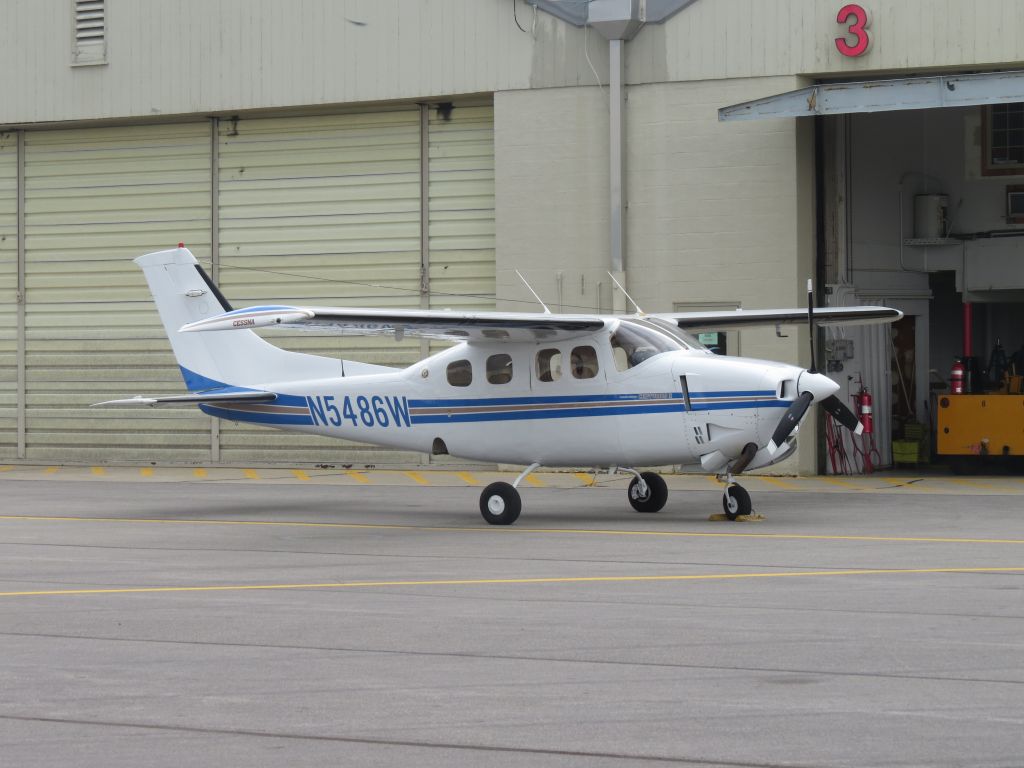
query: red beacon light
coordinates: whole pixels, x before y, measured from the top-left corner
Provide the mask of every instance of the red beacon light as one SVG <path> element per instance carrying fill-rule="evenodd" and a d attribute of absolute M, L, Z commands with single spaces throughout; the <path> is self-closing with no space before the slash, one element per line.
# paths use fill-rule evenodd
<path fill-rule="evenodd" d="M 179 242 L 177 247 L 180 248 L 184 248 L 184 244 L 183 242 Z"/>

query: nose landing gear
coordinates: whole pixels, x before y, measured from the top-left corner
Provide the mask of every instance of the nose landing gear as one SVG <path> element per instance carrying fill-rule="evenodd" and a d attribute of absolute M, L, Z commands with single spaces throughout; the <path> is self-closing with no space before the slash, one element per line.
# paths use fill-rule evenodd
<path fill-rule="evenodd" d="M 735 483 L 730 480 L 727 485 L 723 497 L 723 509 L 726 516 L 730 521 L 735 521 L 738 517 L 743 516 L 750 515 L 752 511 L 752 503 L 748 492 L 741 486 Z"/>

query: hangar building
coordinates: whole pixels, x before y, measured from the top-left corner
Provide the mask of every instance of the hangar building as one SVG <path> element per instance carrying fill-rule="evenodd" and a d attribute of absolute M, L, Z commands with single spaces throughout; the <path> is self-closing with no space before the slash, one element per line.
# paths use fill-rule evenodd
<path fill-rule="evenodd" d="M 196 410 L 122 411 L 89 409 L 90 402 L 135 394 L 180 392 L 181 381 L 133 256 L 186 242 L 237 306 L 271 300 L 357 306 L 535 309 L 514 271 L 522 271 L 554 310 L 622 308 L 606 271 L 622 273 L 629 291 L 646 311 L 802 305 L 806 277 L 815 276 L 820 304 L 885 303 L 908 313 L 899 329 L 821 337 L 831 372 L 851 396 L 865 382 L 874 393 L 880 464 L 909 420 L 926 423 L 964 345 L 963 318 L 969 313 L 979 380 L 997 339 L 1010 354 L 1024 342 L 1024 53 L 1024 5 L 1012 0 L 401 0 L 9 0 L 0 4 L 0 451 L 1 461 L 299 464 L 324 462 L 421 463 L 429 458 L 214 422 Z M 290 348 L 409 365 L 424 351 L 416 342 L 277 335 Z M 723 351 L 808 364 L 807 332 L 765 330 L 715 336 Z M 813 472 L 829 458 L 810 423 L 790 469 Z"/>

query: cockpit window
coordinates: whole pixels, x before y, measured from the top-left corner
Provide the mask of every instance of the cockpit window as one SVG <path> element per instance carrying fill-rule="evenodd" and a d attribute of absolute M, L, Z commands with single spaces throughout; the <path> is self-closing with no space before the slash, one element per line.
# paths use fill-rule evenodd
<path fill-rule="evenodd" d="M 681 341 L 649 326 L 640 322 L 623 320 L 611 337 L 611 345 L 616 368 L 621 372 L 636 366 L 648 359 L 662 353 L 686 348 Z"/>
<path fill-rule="evenodd" d="M 683 330 L 676 323 L 660 318 L 651 317 L 645 321 L 656 327 L 663 332 L 680 342 L 683 346 L 699 350 L 704 350 L 708 348 L 693 335 Z"/>

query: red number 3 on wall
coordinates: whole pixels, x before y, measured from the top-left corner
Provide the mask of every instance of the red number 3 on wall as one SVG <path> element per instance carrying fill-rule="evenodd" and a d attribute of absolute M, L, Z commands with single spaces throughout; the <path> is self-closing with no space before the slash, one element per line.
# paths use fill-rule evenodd
<path fill-rule="evenodd" d="M 871 38 L 868 28 L 870 24 L 870 15 L 860 4 L 848 4 L 840 9 L 837 16 L 837 23 L 847 25 L 847 33 L 853 36 L 854 44 L 850 44 L 845 37 L 835 37 L 835 44 L 838 50 L 843 56 L 856 57 L 863 55 L 870 48 Z"/>

